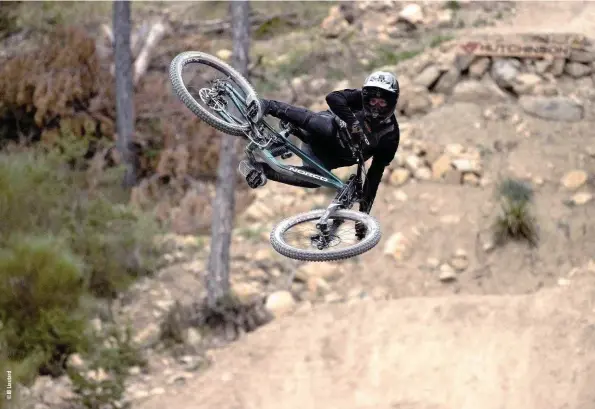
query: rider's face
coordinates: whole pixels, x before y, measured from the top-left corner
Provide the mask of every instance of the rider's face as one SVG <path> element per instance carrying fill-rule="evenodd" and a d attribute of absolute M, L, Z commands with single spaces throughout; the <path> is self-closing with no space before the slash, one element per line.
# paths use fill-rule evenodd
<path fill-rule="evenodd" d="M 381 98 L 371 98 L 369 102 L 371 106 L 376 107 L 385 108 L 387 105 L 387 101 Z"/>

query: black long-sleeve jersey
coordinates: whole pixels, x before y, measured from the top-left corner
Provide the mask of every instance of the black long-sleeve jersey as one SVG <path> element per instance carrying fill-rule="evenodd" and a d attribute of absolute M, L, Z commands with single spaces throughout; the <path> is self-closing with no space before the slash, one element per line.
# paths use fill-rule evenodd
<path fill-rule="evenodd" d="M 370 144 L 361 144 L 365 161 L 372 157 L 372 164 L 368 170 L 366 182 L 364 186 L 364 200 L 360 207 L 361 211 L 370 212 L 373 203 L 385 168 L 395 157 L 399 144 L 400 134 L 398 122 L 394 114 L 384 121 L 372 125 L 366 121 L 363 109 L 362 94 L 361 89 L 346 89 L 331 92 L 326 97 L 326 101 L 331 111 L 346 123 L 351 132 L 356 131 L 361 128 L 366 136 Z"/>

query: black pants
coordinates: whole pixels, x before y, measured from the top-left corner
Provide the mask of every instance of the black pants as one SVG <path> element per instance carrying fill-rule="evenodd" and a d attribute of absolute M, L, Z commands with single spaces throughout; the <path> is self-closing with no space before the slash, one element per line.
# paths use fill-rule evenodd
<path fill-rule="evenodd" d="M 303 146 L 303 150 L 307 153 L 314 156 L 324 164 L 328 166 L 330 162 L 326 154 L 327 148 L 332 146 L 338 144 L 337 133 L 338 127 L 335 121 L 333 114 L 328 111 L 314 112 L 305 108 L 293 106 L 279 101 L 269 100 L 269 105 L 268 114 L 297 126 L 302 131 L 295 134 L 306 146 Z"/>

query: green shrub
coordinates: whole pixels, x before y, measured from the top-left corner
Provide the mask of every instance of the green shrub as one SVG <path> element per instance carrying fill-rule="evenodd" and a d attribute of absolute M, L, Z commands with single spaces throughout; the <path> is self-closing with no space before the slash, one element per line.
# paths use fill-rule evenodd
<path fill-rule="evenodd" d="M 101 297 L 112 296 L 124 288 L 133 278 L 151 271 L 156 260 L 152 238 L 157 231 L 155 223 L 149 215 L 141 214 L 125 204 L 115 202 L 100 190 L 88 191 L 85 173 L 66 166 L 56 157 L 35 153 L 20 153 L 9 155 L 0 155 L 0 218 L 3 224 L 0 233 L 0 244 L 16 233 L 54 234 L 65 239 L 74 253 L 84 260 L 83 268 L 90 292 Z"/>
<path fill-rule="evenodd" d="M 136 277 L 154 270 L 156 259 L 153 243 L 156 226 L 150 215 L 140 214 L 124 203 L 115 202 L 109 189 L 103 188 L 104 182 L 96 183 L 91 190 L 87 182 L 88 174 L 67 164 L 68 151 L 59 155 L 30 151 L 0 155 L 0 328 L 0 349 L 8 351 L 6 359 L 12 369 L 15 382 L 28 382 L 39 372 L 55 375 L 64 373 L 64 363 L 70 354 L 94 348 L 94 339 L 89 339 L 86 329 L 90 311 L 86 302 L 96 297 L 113 297 Z"/>
<path fill-rule="evenodd" d="M 504 245 L 509 239 L 518 240 L 526 240 L 530 245 L 535 246 L 538 244 L 538 231 L 536 219 L 532 214 L 530 207 L 534 197 L 534 191 L 530 185 L 522 181 L 508 178 L 502 181 L 497 187 L 497 193 L 499 197 L 501 211 L 496 221 L 493 226 L 494 240 L 496 245 Z"/>
<path fill-rule="evenodd" d="M 99 347 L 93 349 L 89 349 L 81 355 L 85 364 L 83 368 L 68 368 L 68 375 L 73 383 L 73 391 L 76 395 L 72 400 L 76 407 L 91 409 L 109 408 L 120 409 L 128 405 L 122 405 L 125 389 L 125 382 L 130 368 L 134 366 L 145 367 L 147 363 L 137 347 L 132 341 L 131 332 L 129 327 L 123 332 L 116 324 L 112 323 L 100 332 L 95 332 L 90 335 L 91 344 Z M 101 377 L 88 376 L 93 372 L 97 373 L 102 371 L 105 375 Z"/>
<path fill-rule="evenodd" d="M 27 235 L 16 235 L 6 243 L 6 247 L 0 253 L 0 320 L 3 324 L 2 333 L 3 342 L 7 352 L 9 361 L 22 362 L 24 367 L 37 366 L 43 373 L 56 374 L 60 373 L 64 361 L 69 354 L 83 347 L 81 335 L 85 327 L 85 317 L 79 307 L 79 302 L 84 292 L 85 285 L 81 260 L 74 256 L 63 240 L 51 236 L 43 237 Z M 18 375 L 27 376 L 31 374 L 23 373 Z"/>

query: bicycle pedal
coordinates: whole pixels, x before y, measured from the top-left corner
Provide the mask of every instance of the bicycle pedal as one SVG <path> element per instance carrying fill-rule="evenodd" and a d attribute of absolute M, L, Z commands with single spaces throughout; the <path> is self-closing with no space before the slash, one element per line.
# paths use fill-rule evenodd
<path fill-rule="evenodd" d="M 267 180 L 265 176 L 257 171 L 255 170 L 251 172 L 250 172 L 248 176 L 246 178 L 248 185 L 253 189 L 255 189 L 262 186 L 266 184 Z"/>
<path fill-rule="evenodd" d="M 248 185 L 253 189 L 266 185 L 267 179 L 263 172 L 252 163 L 248 160 L 245 159 L 239 162 L 238 168 L 239 172 L 245 179 Z"/>

